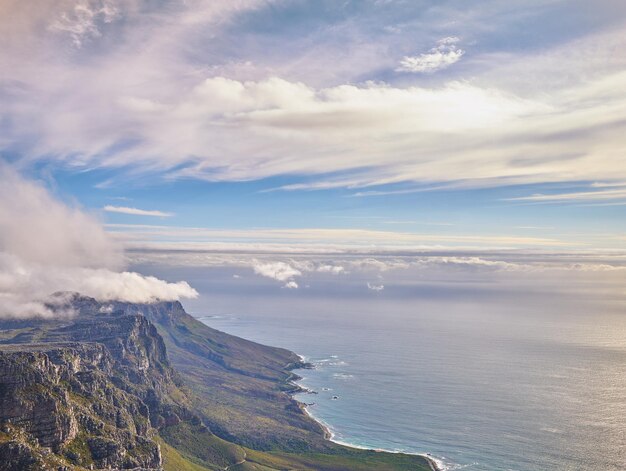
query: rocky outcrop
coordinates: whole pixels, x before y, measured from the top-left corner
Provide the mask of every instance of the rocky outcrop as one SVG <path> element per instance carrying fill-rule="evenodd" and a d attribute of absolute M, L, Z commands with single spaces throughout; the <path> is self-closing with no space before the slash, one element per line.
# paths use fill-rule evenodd
<path fill-rule="evenodd" d="M 0 422 L 17 426 L 37 441 L 39 445 L 57 450 L 63 444 L 76 437 L 78 430 L 78 425 L 69 396 L 68 390 L 62 386 L 62 381 L 67 381 L 88 362 L 91 366 L 95 363 L 100 363 L 99 357 L 104 355 L 103 349 L 96 346 L 52 347 L 52 350 L 38 351 L 37 347 L 24 345 L 25 351 L 18 351 L 14 348 L 0 352 Z"/>
<path fill-rule="evenodd" d="M 106 346 L 97 343 L 79 344 L 75 343 L 53 344 L 39 345 L 27 344 L 1 348 L 0 356 L 0 430 L 5 436 L 0 469 L 33 469 L 45 467 L 47 454 L 54 454 L 55 461 L 66 461 L 68 465 L 76 465 L 88 468 L 158 469 L 162 466 L 159 446 L 151 440 L 154 430 L 151 425 L 149 408 L 140 397 L 114 384 L 116 379 L 120 384 L 126 380 L 116 372 L 118 363 Z"/>
<path fill-rule="evenodd" d="M 162 469 L 161 451 L 154 438 L 160 427 L 174 425 L 182 420 L 199 421 L 186 406 L 187 397 L 179 387 L 181 382 L 169 365 L 164 343 L 156 329 L 143 315 L 118 312 L 101 312 L 101 305 L 86 301 L 82 303 L 83 311 L 73 320 L 33 323 L 30 327 L 4 331 L 0 349 L 0 470 L 58 469 L 80 467 L 91 469 Z"/>

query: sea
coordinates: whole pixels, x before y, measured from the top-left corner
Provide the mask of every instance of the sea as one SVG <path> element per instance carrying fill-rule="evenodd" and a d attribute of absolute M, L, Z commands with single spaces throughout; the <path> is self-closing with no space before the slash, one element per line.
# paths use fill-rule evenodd
<path fill-rule="evenodd" d="M 448 470 L 585 471 L 626 471 L 626 316 L 623 285 L 607 287 L 600 282 L 560 289 L 541 283 L 512 284 L 405 281 L 375 289 L 358 282 L 344 284 L 332 279 L 321 279 L 295 290 L 271 282 L 225 282 L 197 271 L 185 274 L 201 292 L 200 298 L 186 304 L 191 313 L 209 326 L 260 343 L 287 348 L 301 355 L 316 368 L 297 371 L 302 377 L 300 384 L 315 393 L 297 395 L 299 400 L 308 404 L 308 412 L 331 430 L 335 441 L 362 447 L 412 453 L 429 453 Z"/>

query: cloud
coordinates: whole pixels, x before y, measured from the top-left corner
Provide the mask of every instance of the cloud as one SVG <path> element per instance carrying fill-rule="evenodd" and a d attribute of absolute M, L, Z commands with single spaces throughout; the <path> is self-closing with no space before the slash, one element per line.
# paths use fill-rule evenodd
<path fill-rule="evenodd" d="M 362 229 L 294 228 L 264 229 L 216 229 L 126 224 L 108 224 L 105 228 L 119 239 L 126 241 L 126 246 L 132 250 L 175 250 L 231 252 L 242 251 L 257 253 L 289 252 L 296 253 L 365 253 L 403 250 L 403 251 L 451 248 L 468 250 L 476 248 L 518 249 L 532 247 L 540 248 L 557 247 L 569 248 L 584 245 L 592 240 L 588 237 L 571 240 L 547 237 L 532 237 L 526 233 L 521 235 L 515 234 L 493 236 L 476 234 L 446 234 Z M 312 263 L 307 266 L 300 264 L 293 267 L 301 271 L 315 271 L 319 268 Z M 326 268 L 337 271 L 341 268 Z M 176 239 L 177 243 L 172 243 L 172 239 Z"/>
<path fill-rule="evenodd" d="M 293 267 L 287 263 L 283 262 L 263 263 L 255 262 L 253 266 L 254 272 L 262 276 L 284 282 L 290 280 L 294 277 L 302 275 L 302 272 Z"/>
<path fill-rule="evenodd" d="M 51 31 L 68 34 L 72 39 L 75 46 L 81 47 L 86 39 L 100 36 L 99 23 L 110 23 L 119 15 L 118 2 L 111 0 L 79 0 L 66 11 L 61 11 L 49 25 Z"/>
<path fill-rule="evenodd" d="M 173 213 L 159 211 L 157 210 L 145 210 L 129 207 L 121 207 L 117 206 L 107 205 L 102 209 L 107 212 L 119 213 L 123 214 L 144 216 L 157 217 L 170 217 L 174 215 Z"/>
<path fill-rule="evenodd" d="M 97 219 L 76 208 L 69 207 L 52 198 L 50 194 L 38 183 L 22 179 L 18 174 L 7 166 L 0 163 L 0 251 L 13 255 L 23 261 L 46 265 L 53 265 L 77 267 L 118 269 L 123 266 L 123 251 L 105 232 Z"/>
<path fill-rule="evenodd" d="M 172 252 L 151 252 L 131 253 L 134 262 L 144 266 L 154 264 L 161 273 L 172 266 L 178 274 L 187 267 L 193 267 L 191 272 L 197 274 L 200 266 L 205 277 L 224 279 L 224 275 L 250 267 L 265 265 L 269 278 L 276 281 L 276 287 L 287 289 L 306 288 L 324 297 L 332 297 L 340 293 L 358 296 L 366 288 L 374 294 L 386 291 L 391 285 L 399 299 L 405 296 L 439 296 L 441 291 L 434 287 L 449 284 L 476 293 L 486 290 L 504 293 L 524 290 L 532 286 L 551 292 L 587 293 L 588 286 L 595 285 L 604 292 L 609 285 L 617 287 L 615 293 L 620 292 L 626 278 L 626 251 L 589 252 L 509 251 L 487 251 L 477 252 L 448 251 L 448 255 L 442 255 L 441 249 L 428 255 L 423 252 L 410 255 L 384 252 L 307 254 L 281 253 L 256 254 L 254 259 L 247 253 L 186 252 L 177 250 Z M 248 277 L 245 284 L 263 287 L 266 283 L 255 277 Z M 321 268 L 330 265 L 344 268 L 338 273 Z M 295 270 L 302 275 L 286 278 Z M 240 280 L 232 280 L 233 285 L 240 285 Z"/>
<path fill-rule="evenodd" d="M 104 230 L 96 219 L 77 208 L 69 207 L 54 198 L 38 183 L 26 180 L 6 166 L 0 166 L 0 317 L 53 316 L 45 303 L 51 293 L 59 291 L 74 291 L 103 300 L 121 300 L 133 302 L 153 302 L 159 300 L 175 300 L 197 296 L 197 292 L 185 282 L 171 283 L 155 278 L 123 270 L 126 262 L 122 248 Z"/>
<path fill-rule="evenodd" d="M 419 56 L 406 56 L 400 61 L 400 65 L 396 70 L 400 72 L 425 73 L 432 73 L 436 71 L 444 69 L 459 61 L 466 52 L 456 46 L 460 39 L 456 37 L 447 37 L 438 41 L 436 46 L 427 53 L 420 54 Z"/>
<path fill-rule="evenodd" d="M 375 71 L 392 66 L 384 56 L 394 44 L 390 38 L 377 36 L 362 45 L 364 35 L 355 34 L 352 41 L 368 51 L 359 68 L 351 71 L 336 55 L 336 44 L 305 35 L 309 49 L 249 57 L 254 50 L 225 47 L 239 34 L 247 46 L 256 38 L 234 21 L 242 14 L 275 5 L 268 1 L 175 1 L 163 10 L 162 2 L 85 0 L 5 1 L 0 9 L 0 67 L 3 71 L 0 146 L 28 162 L 39 159 L 77 168 L 111 168 L 159 177 L 231 181 L 254 180 L 278 175 L 307 176 L 311 181 L 283 185 L 291 190 L 376 186 L 413 182 L 419 185 L 462 182 L 473 187 L 552 182 L 626 179 L 626 161 L 622 158 L 626 109 L 624 59 L 614 52 L 626 48 L 622 27 L 554 42 L 516 54 L 501 50 L 472 56 L 473 69 L 464 80 L 440 82 L 432 80 L 406 85 L 406 81 L 383 83 Z M 489 20 L 488 32 L 504 36 L 506 27 L 520 20 L 514 12 L 524 4 L 516 1 L 515 8 L 496 5 L 468 10 L 462 17 L 446 8 L 446 19 L 458 25 L 461 37 L 484 34 L 485 20 Z M 429 53 L 432 60 L 421 63 L 417 54 L 413 69 L 444 66 L 463 55 L 456 38 L 445 38 Z M 333 28 L 317 28 L 323 35 L 333 31 L 355 32 L 346 23 Z M 257 47 L 286 44 L 278 33 Z M 398 26 L 406 31 L 417 26 L 444 27 L 412 22 Z M 332 67 L 320 67 L 319 55 L 333 59 Z M 372 188 L 372 197 L 397 188 Z M 67 48 L 68 40 L 81 43 L 81 48 Z M 247 64 L 244 70 L 232 64 Z"/>
<path fill-rule="evenodd" d="M 115 88 L 103 90 L 82 89 L 88 96 L 76 96 L 50 104 L 50 113 L 32 115 L 28 103 L 13 104 L 3 111 L 19 124 L 5 135 L 27 155 L 50 156 L 79 165 L 115 167 L 131 165 L 168 173 L 171 178 L 196 178 L 218 181 L 259 179 L 284 174 L 316 175 L 343 172 L 350 175 L 338 183 L 320 179 L 309 184 L 309 189 L 383 185 L 409 181 L 421 183 L 444 182 L 465 182 L 476 187 L 510 184 L 626 177 L 626 166 L 618 157 L 624 138 L 620 123 L 626 118 L 626 101 L 618 90 L 624 78 L 622 73 L 581 89 L 558 92 L 535 99 L 522 98 L 493 89 L 457 82 L 434 88 L 412 87 L 398 88 L 383 84 L 342 85 L 321 90 L 275 77 L 257 82 L 244 82 L 221 77 L 209 78 L 182 92 L 172 88 L 172 96 L 161 99 L 166 109 L 157 113 L 120 107 L 113 97 L 104 104 L 101 116 L 85 116 L 86 103 L 115 93 Z M 387 194 L 389 189 L 359 192 L 371 196 Z M 591 98 L 595 96 L 607 96 L 608 106 Z M 131 143 L 113 151 L 117 142 Z M 168 93 L 167 86 L 159 94 Z"/>
<path fill-rule="evenodd" d="M 528 196 L 514 198 L 510 198 L 509 201 L 518 201 L 541 202 L 550 203 L 563 202 L 580 203 L 578 202 L 599 201 L 622 200 L 626 201 L 626 188 L 619 188 L 621 189 L 616 189 L 589 191 L 582 191 L 565 193 L 543 194 L 536 194 Z"/>
<path fill-rule="evenodd" d="M 282 282 L 290 281 L 294 278 L 307 276 L 319 279 L 335 279 L 346 280 L 355 275 L 377 276 L 394 272 L 409 271 L 413 273 L 494 273 L 597 272 L 626 271 L 626 251 L 578 251 L 573 256 L 569 251 L 557 252 L 529 250 L 495 251 L 488 249 L 477 251 L 449 250 L 436 249 L 429 252 L 421 250 L 412 254 L 408 250 L 388 252 L 371 247 L 368 251 L 352 252 L 334 251 L 302 254 L 296 251 L 257 253 L 252 260 L 248 252 L 226 251 L 218 252 L 186 251 L 179 248 L 175 251 L 147 250 L 128 253 L 132 263 L 144 265 L 151 264 L 166 266 L 211 268 L 224 267 L 229 269 L 252 268 L 257 274 Z"/>
<path fill-rule="evenodd" d="M 149 303 L 161 300 L 178 300 L 184 298 L 194 298 L 198 293 L 185 282 L 169 283 L 154 277 L 126 271 L 120 272 L 103 268 L 97 269 L 91 268 L 59 266 L 46 264 L 28 263 L 2 251 L 0 255 L 0 316 L 21 317 L 34 314 L 45 315 L 49 314 L 44 304 L 50 294 L 59 291 L 73 291 L 104 301 L 118 300 L 142 303 Z M 6 300 L 11 301 L 12 310 L 7 309 Z M 20 303 L 31 308 L 19 309 Z"/>
<path fill-rule="evenodd" d="M 328 265 L 324 264 L 319 266 L 316 269 L 317 272 L 324 273 L 338 274 L 345 273 L 345 269 L 343 266 L 333 265 Z"/>
<path fill-rule="evenodd" d="M 256 259 L 252 261 L 252 268 L 256 274 L 279 281 L 284 282 L 283 288 L 296 289 L 300 286 L 293 278 L 300 277 L 307 273 L 317 273 L 337 275 L 346 273 L 345 267 L 338 265 L 329 263 L 323 260 L 314 260 L 289 258 L 287 261 L 260 261 Z M 231 264 L 237 266 L 246 265 L 250 263 L 247 258 L 239 258 L 236 256 L 221 257 L 213 258 L 212 262 Z"/>

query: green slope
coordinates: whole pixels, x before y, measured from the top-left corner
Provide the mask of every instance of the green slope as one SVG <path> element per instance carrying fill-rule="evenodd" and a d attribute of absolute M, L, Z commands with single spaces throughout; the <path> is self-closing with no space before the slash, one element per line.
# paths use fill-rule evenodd
<path fill-rule="evenodd" d="M 195 410 L 199 411 L 213 432 L 232 443 L 240 444 L 245 454 L 245 462 L 228 468 L 232 470 L 272 469 L 315 470 L 431 470 L 427 460 L 418 456 L 357 449 L 335 444 L 325 439 L 323 428 L 303 413 L 298 403 L 286 393 L 294 388 L 288 381 L 294 377 L 290 370 L 297 366 L 304 366 L 297 355 L 287 350 L 262 345 L 212 329 L 186 313 L 179 303 L 163 303 L 142 308 L 142 312 L 153 322 L 164 339 L 172 365 L 180 372 L 193 394 Z M 201 453 L 186 446 L 183 451 L 189 456 L 198 457 Z M 183 445 L 176 442 L 178 450 Z"/>
<path fill-rule="evenodd" d="M 326 450 L 332 445 L 324 439 L 324 429 L 304 414 L 297 402 L 284 392 L 295 388 L 287 381 L 294 376 L 289 369 L 295 366 L 302 365 L 298 356 L 288 350 L 262 345 L 220 332 L 207 326 L 186 313 L 178 302 L 141 306 L 141 311 L 154 323 L 165 342 L 170 361 L 193 392 L 195 410 L 199 412 L 212 431 L 223 438 L 241 445 L 260 450 L 315 451 Z"/>

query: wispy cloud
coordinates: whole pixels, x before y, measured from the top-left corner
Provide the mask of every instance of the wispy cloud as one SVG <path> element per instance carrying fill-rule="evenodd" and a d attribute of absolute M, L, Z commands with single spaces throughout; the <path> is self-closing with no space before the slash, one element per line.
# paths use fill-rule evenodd
<path fill-rule="evenodd" d="M 126 207 L 107 205 L 102 209 L 107 212 L 118 213 L 132 215 L 144 216 L 153 217 L 162 217 L 160 218 L 171 217 L 175 215 L 172 213 L 155 210 L 146 210 L 130 207 Z"/>
<path fill-rule="evenodd" d="M 573 203 L 595 201 L 619 200 L 626 199 L 626 188 L 622 188 L 616 189 L 590 191 L 584 191 L 563 193 L 545 194 L 536 194 L 522 197 L 510 198 L 509 201 L 518 201 L 541 202 L 549 203 L 564 202 L 569 202 Z"/>
<path fill-rule="evenodd" d="M 460 38 L 454 37 L 446 37 L 438 41 L 436 46 L 425 53 L 415 56 L 406 56 L 400 61 L 400 65 L 396 70 L 400 72 L 425 73 L 432 73 L 447 68 L 460 60 L 466 52 L 457 46 Z"/>
<path fill-rule="evenodd" d="M 592 189 L 593 188 L 601 188 L 620 187 L 626 187 L 626 182 L 595 182 L 591 184 Z"/>
<path fill-rule="evenodd" d="M 75 46 L 81 47 L 85 41 L 91 38 L 100 36 L 99 23 L 110 23 L 119 15 L 118 0 L 79 0 L 66 10 L 56 11 L 57 14 L 48 26 L 51 31 L 68 34 L 72 39 Z"/>
<path fill-rule="evenodd" d="M 432 188 L 415 188 L 396 190 L 371 190 L 355 192 L 349 196 L 353 197 L 364 197 L 381 196 L 402 195 L 418 193 L 436 190 L 437 188 Z"/>
<path fill-rule="evenodd" d="M 167 111 L 153 114 L 118 108 L 107 111 L 121 124 L 113 128 L 107 123 L 84 118 L 66 128 L 60 120 L 54 127 L 39 123 L 47 129 L 56 129 L 54 135 L 42 130 L 39 143 L 46 152 L 64 159 L 79 152 L 87 162 L 97 159 L 100 165 L 114 166 L 132 163 L 164 170 L 177 165 L 171 176 L 215 180 L 249 180 L 284 174 L 309 174 L 358 171 L 360 184 L 409 181 L 428 182 L 474 181 L 476 185 L 493 186 L 499 183 L 530 183 L 591 178 L 602 179 L 626 174 L 626 167 L 613 158 L 621 144 L 623 134 L 615 123 L 626 117 L 623 98 L 616 91 L 624 77 L 616 76 L 605 81 L 598 93 L 612 95 L 611 109 L 589 107 L 585 90 L 552 95 L 547 103 L 524 99 L 508 94 L 463 83 L 454 83 L 434 89 L 416 87 L 400 88 L 374 84 L 360 86 L 346 85 L 318 90 L 305 85 L 276 78 L 255 82 L 244 82 L 223 78 L 212 78 L 203 81 L 188 93 L 176 94 Z M 126 129 L 139 138 L 131 149 L 122 149 L 112 154 L 102 153 L 116 142 L 127 140 Z M 316 184 L 287 186 L 291 190 L 334 188 L 343 184 L 321 182 Z M 82 114 L 81 109 L 56 109 L 52 108 L 50 115 Z M 359 191 L 358 196 L 383 195 L 385 190 Z M 596 128 L 577 133 L 591 120 L 596 120 Z M 76 127 L 87 121 L 91 129 L 77 132 Z M 521 158 L 519 154 L 542 155 L 542 159 Z M 581 157 L 564 159 L 562 155 L 577 155 Z M 420 190 L 399 190 L 394 193 L 407 193 Z M 207 149 L 222 149 L 218 152 L 207 153 Z M 580 94 L 580 107 L 575 103 Z"/>
<path fill-rule="evenodd" d="M 245 181 L 280 175 L 342 175 L 342 179 L 321 177 L 316 183 L 284 183 L 287 190 L 323 189 L 400 182 L 438 183 L 472 181 L 478 185 L 626 179 L 626 163 L 620 157 L 624 147 L 626 103 L 622 89 L 625 76 L 613 51 L 626 47 L 622 30 L 579 38 L 577 42 L 514 57 L 515 70 L 540 70 L 537 83 L 551 83 L 554 63 L 565 63 L 572 77 L 585 76 L 585 80 L 570 80 L 557 90 L 516 92 L 508 83 L 521 73 L 502 71 L 502 60 L 486 64 L 490 75 L 460 81 L 406 85 L 363 80 L 366 74 L 321 85 L 294 71 L 298 66 L 311 67 L 315 50 L 303 58 L 288 57 L 285 64 L 263 64 L 243 74 L 228 65 L 236 58 L 203 56 L 200 62 L 189 60 L 188 47 L 208 35 L 219 37 L 238 14 L 267 6 L 268 1 L 180 2 L 166 11 L 159 10 L 160 2 L 116 2 L 112 0 L 84 0 L 69 2 L 47 2 L 43 7 L 30 2 L 11 2 L 12 12 L 0 20 L 15 26 L 4 28 L 0 37 L 0 66 L 6 73 L 2 114 L 2 146 L 29 158 L 54 159 L 79 167 L 115 168 L 215 181 Z M 457 37 L 443 38 L 432 51 L 408 59 L 405 68 L 417 71 L 436 70 L 460 60 L 464 52 Z M 69 52 L 59 38 L 81 41 L 84 47 Z M 124 40 L 122 45 L 109 40 L 108 33 Z M 55 24 L 54 31 L 39 27 L 43 24 Z M 47 113 L 38 113 L 40 103 L 45 103 Z M 319 48 L 332 49 L 331 45 L 321 42 Z M 148 9 L 149 16 L 136 13 Z"/>
<path fill-rule="evenodd" d="M 299 47 L 268 55 L 256 55 L 254 31 L 239 30 L 238 15 L 265 8 L 266 16 L 278 2 L 256 0 L 164 2 L 100 0 L 54 0 L 42 2 L 12 0 L 0 3 L 0 68 L 3 72 L 0 146 L 26 159 L 54 160 L 75 168 L 103 168 L 218 181 L 244 181 L 276 176 L 320 177 L 316 183 L 283 182 L 286 190 L 324 189 L 399 182 L 438 183 L 472 181 L 478 186 L 590 180 L 626 180 L 626 162 L 622 157 L 625 142 L 626 102 L 623 91 L 625 59 L 613 52 L 626 48 L 622 24 L 593 33 L 575 34 L 512 54 L 491 42 L 492 51 L 473 54 L 471 64 L 457 37 L 442 38 L 430 51 L 406 57 L 401 67 L 412 72 L 437 71 L 462 59 L 474 68 L 464 79 L 437 82 L 433 75 L 417 83 L 395 76 L 381 76 L 379 71 L 395 67 L 387 56 L 398 35 L 350 34 L 377 22 L 367 21 L 352 30 L 360 17 L 324 28 L 326 15 L 310 19 L 316 30 Z M 522 1 L 475 6 L 464 13 L 462 22 L 454 8 L 443 8 L 441 23 L 434 25 L 416 17 L 397 27 L 403 31 L 402 49 L 452 25 L 464 42 L 475 44 L 480 32 L 471 29 L 490 20 L 489 36 L 508 37 L 507 26 L 519 22 L 519 9 L 527 10 Z M 405 1 L 370 11 L 369 20 L 419 14 Z M 338 37 L 325 37 L 330 32 L 352 37 L 352 49 L 337 48 Z M 286 44 L 285 36 L 266 34 L 261 47 Z M 234 35 L 245 37 L 246 48 L 234 50 L 219 46 L 232 43 Z M 595 12 L 624 10 L 617 2 L 605 2 Z M 356 68 L 350 57 L 356 49 L 367 51 Z M 206 46 L 189 55 L 189 48 L 204 41 Z M 67 48 L 68 41 L 81 44 L 81 48 Z"/>
<path fill-rule="evenodd" d="M 591 239 L 582 237 L 574 240 L 513 234 L 507 235 L 488 235 L 439 233 L 353 229 L 319 228 L 295 229 L 286 228 L 282 229 L 259 228 L 243 229 L 218 229 L 122 224 L 107 224 L 110 233 L 125 241 L 127 246 L 134 249 L 175 249 L 219 251 L 238 250 L 252 252 L 333 253 L 368 253 L 374 251 L 394 251 L 429 250 L 451 248 L 471 249 L 475 248 L 508 249 L 530 247 L 542 248 L 555 247 L 569 248 L 585 246 Z"/>

